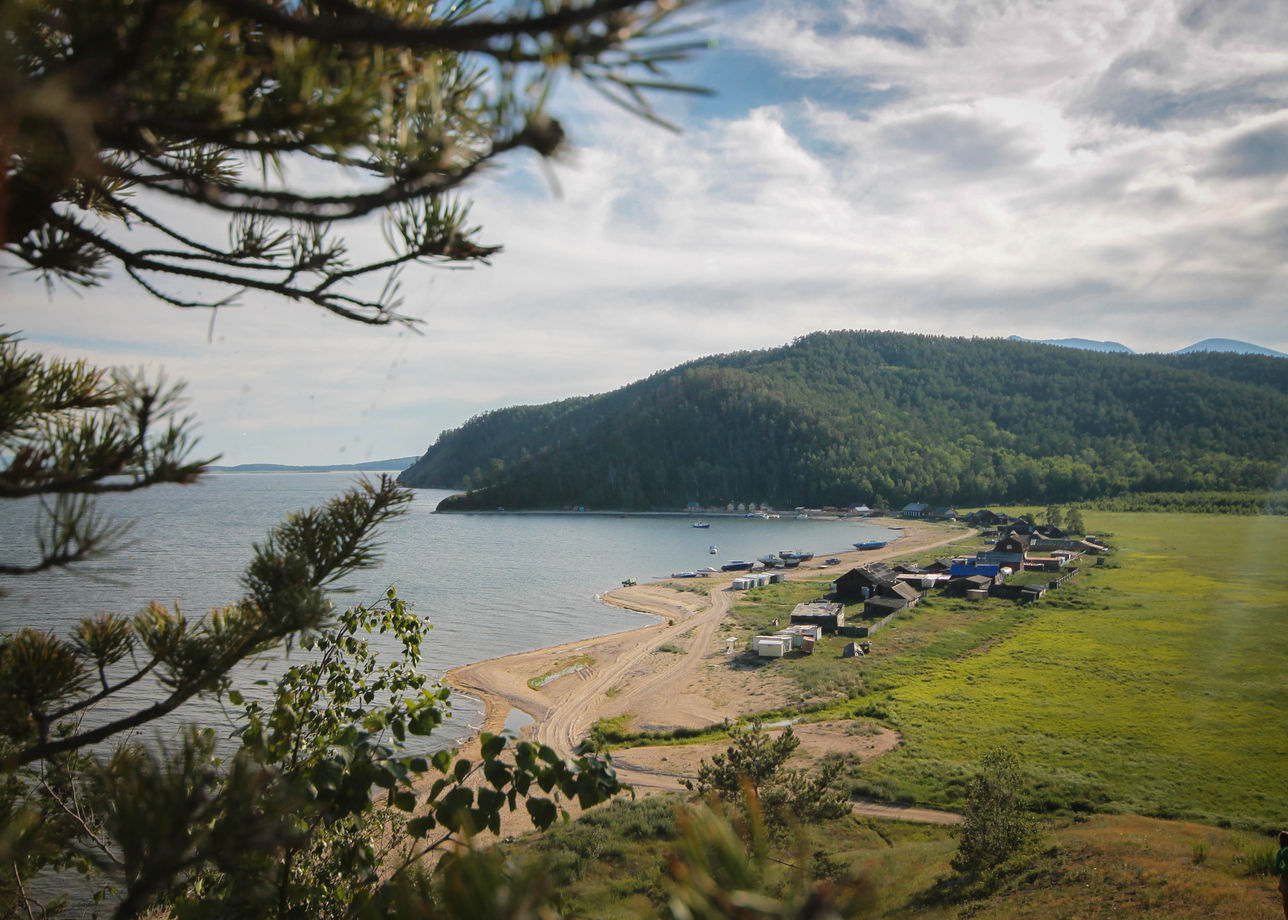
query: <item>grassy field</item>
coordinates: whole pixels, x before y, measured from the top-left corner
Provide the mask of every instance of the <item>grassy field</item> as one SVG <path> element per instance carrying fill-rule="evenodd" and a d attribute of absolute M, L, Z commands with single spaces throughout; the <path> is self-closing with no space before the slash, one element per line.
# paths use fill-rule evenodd
<path fill-rule="evenodd" d="M 1288 826 L 1282 771 L 1288 767 L 1288 668 L 1288 518 L 1086 512 L 1088 526 L 1108 537 L 1115 550 L 1102 565 L 1089 560 L 1080 576 L 1033 605 L 929 596 L 871 639 L 873 655 L 861 660 L 839 658 L 845 638 L 825 637 L 815 655 L 758 662 L 767 672 L 792 677 L 800 691 L 795 710 L 817 717 L 875 717 L 903 734 L 902 746 L 855 771 L 855 787 L 884 797 L 958 807 L 964 784 L 986 752 L 1002 743 L 1019 755 L 1036 806 L 1049 812 L 1040 846 L 983 892 L 964 888 L 949 864 L 956 844 L 950 829 L 851 816 L 806 827 L 778 828 L 775 846 L 779 866 L 800 865 L 814 877 L 857 871 L 872 888 L 872 916 L 926 920 L 1011 920 L 1028 917 L 1229 920 L 1280 915 L 1271 869 L 1274 830 Z M 676 797 L 615 803 L 517 848 L 545 863 L 577 915 L 626 918 L 663 915 Z M 796 603 L 825 593 L 822 581 L 760 588 L 747 593 L 730 616 L 730 636 L 762 633 Z M 604 743 L 618 743 L 619 725 L 603 725 Z"/>
<path fill-rule="evenodd" d="M 1111 533 L 1115 551 L 1104 566 L 1085 566 L 1083 575 L 1034 605 L 931 597 L 873 638 L 873 656 L 859 663 L 837 659 L 842 640 L 828 639 L 815 657 L 774 663 L 798 679 L 804 698 L 834 690 L 853 692 L 858 674 L 867 697 L 905 737 L 903 746 L 862 771 L 859 788 L 882 796 L 952 806 L 982 753 L 1003 742 L 1023 761 L 1038 805 L 1047 809 L 1145 814 L 1263 830 L 1288 825 L 1288 801 L 1283 794 L 1283 770 L 1288 767 L 1288 666 L 1288 517 L 1087 512 L 1087 524 L 1098 533 Z M 800 586 L 776 604 L 764 593 L 736 612 L 743 627 L 770 618 L 819 586 Z"/>

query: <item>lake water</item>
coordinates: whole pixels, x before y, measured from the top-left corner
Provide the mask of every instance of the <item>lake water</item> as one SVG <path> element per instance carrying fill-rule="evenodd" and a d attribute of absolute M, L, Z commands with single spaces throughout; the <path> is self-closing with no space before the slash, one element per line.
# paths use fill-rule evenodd
<path fill-rule="evenodd" d="M 423 670 L 437 678 L 456 665 L 634 628 L 650 620 L 604 604 L 597 598 L 629 577 L 645 581 L 736 559 L 753 560 L 772 551 L 803 549 L 824 555 L 851 548 L 856 541 L 894 536 L 879 525 L 849 521 L 712 517 L 710 529 L 695 529 L 684 515 L 548 514 L 534 513 L 434 514 L 446 491 L 417 489 L 408 513 L 384 529 L 384 564 L 350 578 L 351 593 L 337 597 L 337 604 L 378 600 L 391 584 L 433 628 L 423 647 Z M 0 632 L 31 625 L 65 634 L 82 615 L 103 610 L 131 615 L 155 599 L 168 605 L 176 601 L 192 615 L 240 597 L 239 577 L 250 556 L 250 546 L 290 512 L 321 504 L 354 481 L 351 473 L 215 473 L 196 486 L 162 486 L 125 496 L 105 496 L 100 505 L 106 512 L 136 519 L 130 547 L 107 560 L 66 572 L 0 580 Z M 6 561 L 19 561 L 18 548 L 31 546 L 34 506 L 10 501 L 0 522 L 0 545 Z M 456 695 L 452 717 L 434 741 L 452 744 L 469 734 L 481 715 L 479 702 Z M 227 720 L 215 704 L 197 699 L 179 711 L 188 719 L 216 725 Z M 238 684 L 270 674 L 281 665 L 271 660 L 241 670 Z M 142 688 L 122 704 L 145 704 L 156 690 Z"/>

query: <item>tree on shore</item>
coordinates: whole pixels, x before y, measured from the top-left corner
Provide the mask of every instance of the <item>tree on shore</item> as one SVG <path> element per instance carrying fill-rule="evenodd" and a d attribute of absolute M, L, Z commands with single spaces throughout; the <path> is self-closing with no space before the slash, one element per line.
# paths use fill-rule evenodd
<path fill-rule="evenodd" d="M 996 868 L 1022 851 L 1037 837 L 1037 826 L 1027 811 L 1020 778 L 1018 758 L 1007 749 L 998 748 L 985 755 L 978 771 L 968 782 L 966 788 L 962 823 L 958 837 L 958 849 L 952 860 L 952 867 L 960 872 L 979 875 Z"/>
<path fill-rule="evenodd" d="M 790 815 L 799 820 L 823 820 L 837 817 L 849 811 L 848 797 L 836 787 L 843 765 L 839 759 L 826 760 L 812 771 L 797 770 L 787 767 L 787 762 L 800 744 L 789 724 L 775 738 L 757 721 L 748 728 L 734 728 L 730 733 L 732 743 L 723 754 L 715 754 L 711 761 L 701 761 L 696 780 L 684 780 L 684 786 L 700 796 L 732 800 L 754 798 L 767 815 L 779 820 Z"/>

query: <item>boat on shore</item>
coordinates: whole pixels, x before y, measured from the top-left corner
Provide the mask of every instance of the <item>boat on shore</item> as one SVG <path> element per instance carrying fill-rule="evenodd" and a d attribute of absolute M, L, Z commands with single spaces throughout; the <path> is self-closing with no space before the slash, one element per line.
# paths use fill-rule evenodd
<path fill-rule="evenodd" d="M 752 562 L 740 560 L 734 560 L 721 565 L 721 570 L 726 572 L 733 571 L 740 571 L 749 570 L 753 567 L 754 563 Z"/>
<path fill-rule="evenodd" d="M 814 553 L 800 550 L 794 551 L 780 551 L 779 556 L 785 561 L 794 561 L 797 563 L 808 561 L 814 558 Z"/>
<path fill-rule="evenodd" d="M 883 548 L 888 545 L 888 541 L 865 541 L 853 544 L 856 549 L 863 550 L 874 550 Z"/>

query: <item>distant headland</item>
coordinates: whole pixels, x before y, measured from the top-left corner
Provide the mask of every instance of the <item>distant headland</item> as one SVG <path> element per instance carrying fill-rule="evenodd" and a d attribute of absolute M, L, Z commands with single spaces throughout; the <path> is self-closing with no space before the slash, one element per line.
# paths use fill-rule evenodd
<path fill-rule="evenodd" d="M 229 466 L 213 465 L 207 468 L 213 472 L 330 472 L 403 471 L 417 461 L 419 457 L 404 457 L 395 459 L 376 460 L 353 464 L 308 465 L 301 466 L 264 463 L 252 463 Z"/>

